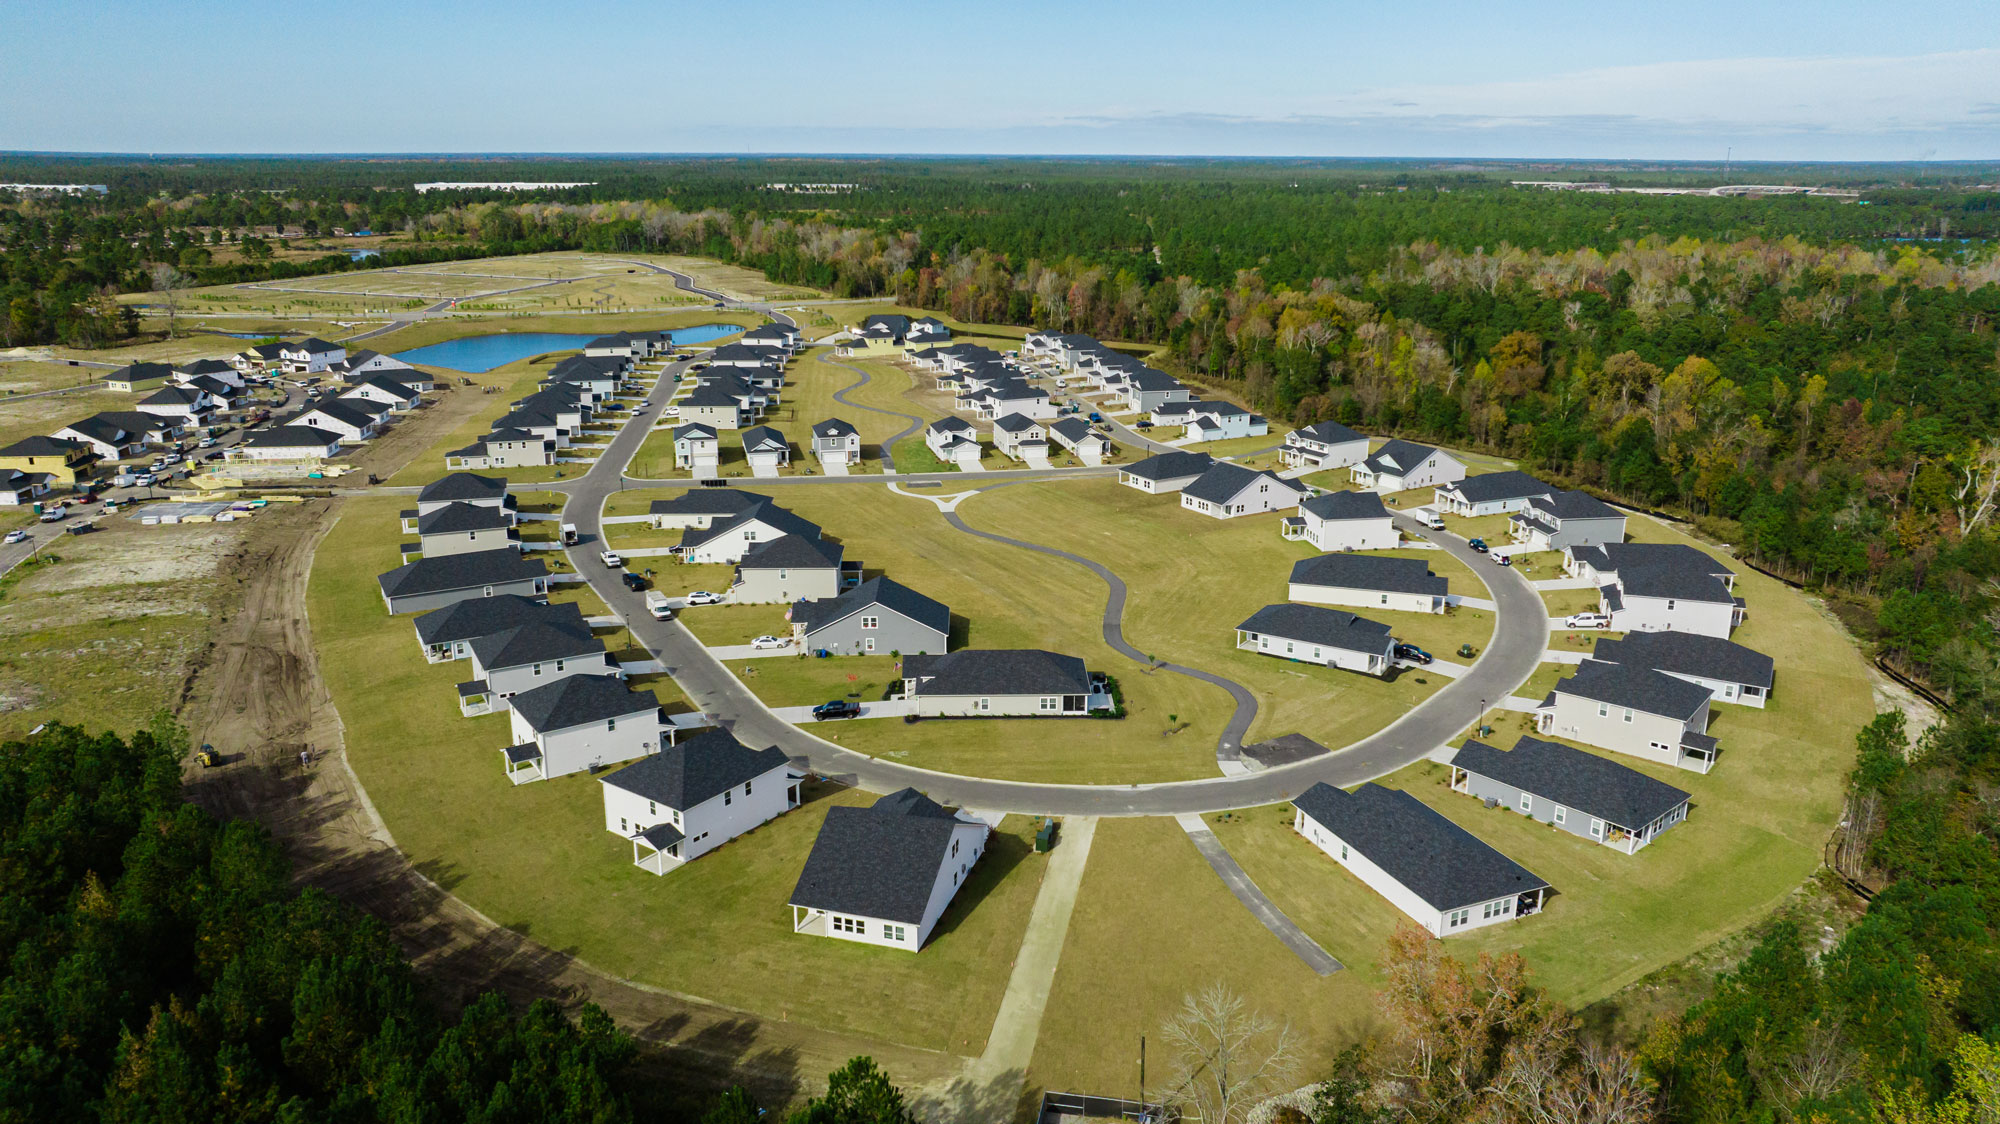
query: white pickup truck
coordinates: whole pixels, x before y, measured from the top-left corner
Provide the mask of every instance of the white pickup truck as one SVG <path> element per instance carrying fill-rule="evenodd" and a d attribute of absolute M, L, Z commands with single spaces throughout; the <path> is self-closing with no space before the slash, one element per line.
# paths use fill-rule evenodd
<path fill-rule="evenodd" d="M 605 550 L 600 553 L 599 557 L 601 562 L 608 568 L 618 568 L 623 566 L 623 558 L 613 551 Z"/>
<path fill-rule="evenodd" d="M 649 613 L 657 620 L 666 620 L 671 619 L 673 612 L 670 604 L 671 600 L 667 594 L 659 590 L 649 590 L 645 595 L 645 606 Z"/>

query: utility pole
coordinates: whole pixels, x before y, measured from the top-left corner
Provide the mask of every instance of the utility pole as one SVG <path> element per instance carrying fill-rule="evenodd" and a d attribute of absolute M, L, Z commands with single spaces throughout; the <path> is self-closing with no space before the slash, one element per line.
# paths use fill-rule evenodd
<path fill-rule="evenodd" d="M 1145 1102 L 1146 1071 L 1146 1041 L 1145 1036 L 1141 1035 L 1139 1041 L 1139 1100 L 1142 1106 Z"/>

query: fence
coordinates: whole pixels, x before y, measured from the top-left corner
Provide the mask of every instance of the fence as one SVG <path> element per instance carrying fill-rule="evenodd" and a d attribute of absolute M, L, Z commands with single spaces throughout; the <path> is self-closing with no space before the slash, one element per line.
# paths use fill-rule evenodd
<path fill-rule="evenodd" d="M 1044 1092 L 1037 1124 L 1053 1124 L 1066 1120 L 1128 1120 L 1159 1124 L 1178 1120 L 1178 1113 L 1172 1113 L 1163 1105 L 1119 1098 L 1076 1093 Z"/>

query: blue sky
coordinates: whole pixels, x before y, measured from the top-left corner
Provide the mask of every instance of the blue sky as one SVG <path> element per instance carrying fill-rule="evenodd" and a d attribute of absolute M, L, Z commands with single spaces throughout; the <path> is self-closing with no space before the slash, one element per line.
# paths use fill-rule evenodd
<path fill-rule="evenodd" d="M 1992 0 L 1609 3 L 1071 3 L 690 3 L 338 2 L 307 6 L 200 0 L 173 3 L 77 2 L 0 4 L 0 149 L 143 152 L 807 152 L 1599 157 L 1738 160 L 2000 159 L 2000 14 Z"/>

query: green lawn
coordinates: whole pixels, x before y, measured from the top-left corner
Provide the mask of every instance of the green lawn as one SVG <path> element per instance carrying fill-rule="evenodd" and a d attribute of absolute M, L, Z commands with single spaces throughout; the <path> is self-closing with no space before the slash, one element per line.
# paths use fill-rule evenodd
<path fill-rule="evenodd" d="M 870 800 L 864 793 L 816 788 L 806 806 L 661 879 L 633 867 L 629 844 L 604 830 L 599 785 L 586 774 L 515 787 L 503 777 L 496 750 L 508 741 L 506 717 L 460 718 L 452 689 L 466 665 L 424 663 L 405 618 L 386 616 L 374 585 L 372 559 L 394 535 L 397 497 L 351 500 L 317 559 L 307 601 L 323 672 L 343 720 L 347 756 L 400 848 L 418 867 L 493 920 L 613 974 L 781 1019 L 957 1054 L 977 1054 L 984 1043 L 1039 882 L 1041 863 L 1030 855 L 1031 821 L 1010 818 L 921 955 L 796 935 L 785 902 L 827 807 Z"/>
<path fill-rule="evenodd" d="M 680 621 L 707 646 L 743 644 L 760 635 L 790 636 L 791 627 L 785 619 L 786 606 L 779 604 L 750 604 L 746 605 L 718 605 L 691 607 L 680 613 Z M 715 592 L 727 587 L 708 586 Z"/>
<path fill-rule="evenodd" d="M 1552 663 L 1543 663 L 1538 666 L 1536 670 L 1523 685 L 1514 692 L 1518 696 L 1533 699 L 1539 701 L 1551 691 L 1558 680 L 1565 679 L 1576 672 L 1576 665 Z"/>
<path fill-rule="evenodd" d="M 852 696 L 862 701 L 880 701 L 886 688 L 899 680 L 898 661 L 886 655 L 829 657 L 825 659 L 791 656 L 727 662 L 727 666 L 769 706 L 815 705 L 837 698 Z M 814 728 L 814 732 L 823 735 L 836 728 L 832 725 Z"/>
<path fill-rule="evenodd" d="M 1540 591 L 1551 617 L 1565 617 L 1584 612 L 1597 612 L 1603 599 L 1596 588 L 1565 590 L 1546 590 Z"/>

